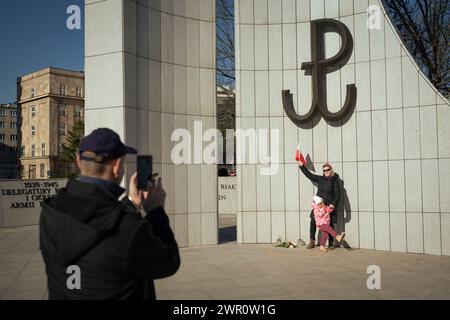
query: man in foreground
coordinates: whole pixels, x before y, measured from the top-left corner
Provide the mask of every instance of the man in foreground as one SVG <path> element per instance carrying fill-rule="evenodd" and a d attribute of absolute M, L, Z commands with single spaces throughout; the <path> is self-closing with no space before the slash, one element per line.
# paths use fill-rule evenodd
<path fill-rule="evenodd" d="M 156 299 L 153 280 L 175 274 L 180 264 L 179 251 L 164 208 L 165 193 L 162 187 L 161 180 L 147 192 L 137 190 L 137 173 L 131 177 L 128 195 L 119 185 L 124 175 L 125 155 L 138 153 L 135 149 L 125 146 L 115 132 L 109 129 L 97 129 L 81 141 L 77 161 L 81 174 L 78 179 L 71 179 L 65 188 L 52 198 L 44 201 L 40 224 L 40 248 L 45 262 L 48 281 L 49 299 Z M 79 278 L 77 284 L 77 271 Z"/>

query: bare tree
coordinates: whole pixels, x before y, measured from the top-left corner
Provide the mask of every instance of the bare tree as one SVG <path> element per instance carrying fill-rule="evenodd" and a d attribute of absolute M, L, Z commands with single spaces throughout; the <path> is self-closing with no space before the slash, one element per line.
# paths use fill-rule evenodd
<path fill-rule="evenodd" d="M 449 0 L 383 0 L 384 5 L 394 24 L 408 49 L 422 70 L 433 84 L 445 97 L 449 97 L 450 78 L 449 74 L 450 58 L 450 52 L 448 40 L 450 32 L 450 5 Z"/>
<path fill-rule="evenodd" d="M 235 43 L 234 20 L 234 0 L 216 0 L 216 16 L 217 24 L 216 22 L 217 42 L 217 71 L 218 85 L 224 89 L 231 87 L 234 87 L 235 77 Z"/>
<path fill-rule="evenodd" d="M 217 125 L 223 136 L 223 158 L 226 159 L 226 148 L 227 144 L 226 129 L 235 129 L 235 111 L 236 107 L 235 102 L 235 53 L 234 10 L 234 0 L 216 0 L 216 27 L 217 39 L 216 52 L 217 74 L 217 84 L 218 88 L 217 95 Z"/>

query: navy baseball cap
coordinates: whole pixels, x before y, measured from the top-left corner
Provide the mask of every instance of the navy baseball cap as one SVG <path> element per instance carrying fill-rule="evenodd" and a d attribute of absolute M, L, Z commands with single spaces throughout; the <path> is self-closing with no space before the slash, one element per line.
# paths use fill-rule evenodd
<path fill-rule="evenodd" d="M 138 154 L 137 150 L 122 143 L 118 134 L 112 130 L 107 128 L 101 128 L 95 130 L 90 134 L 82 139 L 80 142 L 79 152 L 81 160 L 97 162 L 98 163 L 102 163 L 119 158 L 126 154 Z M 92 152 L 97 155 L 93 157 L 82 156 L 82 153 L 86 151 Z"/>

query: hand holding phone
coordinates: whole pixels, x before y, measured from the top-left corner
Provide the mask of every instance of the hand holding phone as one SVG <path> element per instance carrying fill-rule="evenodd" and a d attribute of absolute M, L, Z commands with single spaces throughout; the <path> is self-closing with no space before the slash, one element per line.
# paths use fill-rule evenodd
<path fill-rule="evenodd" d="M 152 176 L 156 181 L 152 185 L 151 191 L 147 192 L 147 191 L 142 192 L 143 196 L 142 203 L 144 210 L 148 213 L 157 208 L 160 207 L 164 208 L 165 204 L 166 193 L 162 185 L 162 178 L 156 174 Z"/>

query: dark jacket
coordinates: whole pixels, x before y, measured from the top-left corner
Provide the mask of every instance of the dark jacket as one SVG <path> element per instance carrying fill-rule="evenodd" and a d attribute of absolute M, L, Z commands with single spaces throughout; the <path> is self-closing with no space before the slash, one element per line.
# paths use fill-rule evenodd
<path fill-rule="evenodd" d="M 45 262 L 48 281 L 49 299 L 156 299 L 153 280 L 173 275 L 178 269 L 180 264 L 178 247 L 169 225 L 169 220 L 163 208 L 158 208 L 152 211 L 144 219 L 126 197 L 121 201 L 106 189 L 101 186 L 76 180 L 70 180 L 65 188 L 52 198 L 48 199 L 44 202 L 40 222 L 40 248 Z M 68 266 L 79 266 L 81 274 L 81 289 L 69 290 L 67 285 L 68 279 L 72 274 L 67 272 Z"/>
<path fill-rule="evenodd" d="M 324 199 L 325 203 L 334 205 L 336 207 L 339 202 L 340 197 L 340 193 L 339 176 L 336 174 L 328 178 L 327 177 L 313 174 L 304 166 L 300 166 L 300 168 L 303 173 L 308 179 L 317 184 L 318 191 L 316 195 Z"/>

